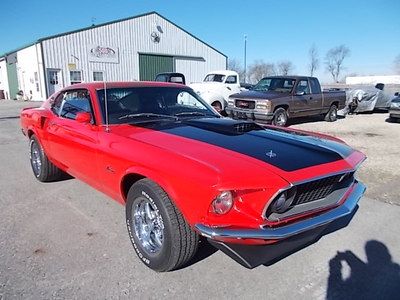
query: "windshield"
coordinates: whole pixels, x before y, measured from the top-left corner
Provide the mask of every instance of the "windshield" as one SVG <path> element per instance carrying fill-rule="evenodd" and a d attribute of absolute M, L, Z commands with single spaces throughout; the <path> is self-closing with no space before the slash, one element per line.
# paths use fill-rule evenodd
<path fill-rule="evenodd" d="M 172 87 L 128 87 L 126 88 L 111 88 L 107 89 L 107 107 L 109 124 L 140 123 L 157 120 L 170 120 L 174 121 L 181 118 L 206 117 L 220 117 L 212 109 L 209 105 L 204 102 L 198 95 L 191 90 L 187 89 Z M 102 112 L 103 121 L 105 124 L 105 94 L 103 89 L 97 91 L 99 101 Z"/>
<path fill-rule="evenodd" d="M 219 74 L 209 74 L 205 77 L 204 82 L 223 82 L 225 78 L 225 75 Z"/>
<path fill-rule="evenodd" d="M 295 84 L 296 80 L 291 78 L 277 78 L 273 77 L 275 78 L 264 78 L 259 81 L 254 87 L 253 90 L 260 91 L 270 91 L 283 92 L 288 93 L 292 91 L 293 87 Z"/>

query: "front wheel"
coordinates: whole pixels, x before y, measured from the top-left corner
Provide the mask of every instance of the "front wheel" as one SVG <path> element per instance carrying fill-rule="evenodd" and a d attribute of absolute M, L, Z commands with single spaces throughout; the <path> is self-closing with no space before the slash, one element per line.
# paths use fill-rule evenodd
<path fill-rule="evenodd" d="M 129 235 L 135 251 L 143 263 L 153 270 L 161 272 L 170 271 L 179 268 L 188 262 L 197 251 L 199 237 L 190 227 L 180 212 L 163 189 L 159 185 L 148 179 L 142 179 L 132 185 L 127 196 L 126 211 L 126 218 Z"/>
<path fill-rule="evenodd" d="M 278 126 L 284 126 L 287 124 L 288 116 L 287 111 L 283 108 L 282 107 L 275 110 L 272 122 L 273 125 Z"/>
<path fill-rule="evenodd" d="M 213 108 L 219 113 L 221 114 L 222 112 L 222 106 L 220 102 L 218 101 L 216 101 L 212 103 Z"/>
<path fill-rule="evenodd" d="M 333 106 L 332 104 L 329 110 L 325 116 L 325 121 L 329 122 L 333 122 L 337 120 L 337 106 L 333 104 Z"/>

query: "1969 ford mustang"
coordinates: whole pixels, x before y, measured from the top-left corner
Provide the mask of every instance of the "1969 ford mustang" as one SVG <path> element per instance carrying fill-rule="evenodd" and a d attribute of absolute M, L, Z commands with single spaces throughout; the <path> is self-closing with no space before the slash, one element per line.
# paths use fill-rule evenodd
<path fill-rule="evenodd" d="M 108 195 L 125 206 L 128 232 L 137 256 L 149 267 L 157 271 L 168 271 L 184 266 L 196 252 L 200 235 L 208 238 L 209 242 L 246 267 L 250 268 L 276 260 L 317 240 L 329 224 L 346 216 L 352 216 L 365 189 L 364 185 L 356 180 L 355 173 L 365 156 L 338 139 L 324 135 L 269 126 L 265 127 L 252 122 L 234 120 L 222 117 L 210 106 L 188 87 L 179 84 L 141 82 L 89 83 L 70 86 L 53 95 L 39 108 L 26 109 L 21 112 L 22 131 L 29 138 L 30 160 L 34 175 L 41 182 L 58 180 L 66 172 Z"/>

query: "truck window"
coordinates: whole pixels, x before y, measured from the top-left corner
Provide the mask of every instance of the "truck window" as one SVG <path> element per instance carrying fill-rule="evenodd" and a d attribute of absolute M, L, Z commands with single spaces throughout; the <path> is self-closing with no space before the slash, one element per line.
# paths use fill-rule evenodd
<path fill-rule="evenodd" d="M 310 78 L 311 93 L 314 94 L 320 94 L 321 92 L 320 84 L 319 83 L 317 79 L 315 78 Z"/>
<path fill-rule="evenodd" d="M 302 93 L 307 94 L 311 93 L 310 92 L 308 81 L 309 80 L 300 80 L 297 85 L 296 90 L 296 94 Z"/>
<path fill-rule="evenodd" d="M 233 76 L 228 76 L 225 82 L 225 83 L 230 84 L 236 84 L 237 82 L 237 76 L 235 76 L 231 75 Z"/>

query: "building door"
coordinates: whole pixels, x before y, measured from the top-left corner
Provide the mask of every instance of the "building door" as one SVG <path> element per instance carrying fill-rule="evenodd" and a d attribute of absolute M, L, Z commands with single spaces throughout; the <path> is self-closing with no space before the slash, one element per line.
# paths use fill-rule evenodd
<path fill-rule="evenodd" d="M 60 90 L 63 86 L 61 71 L 60 69 L 47 69 L 47 76 L 48 86 L 49 96 L 56 92 Z"/>
<path fill-rule="evenodd" d="M 151 55 L 147 54 L 139 54 L 139 79 L 142 81 L 154 81 L 157 74 L 165 72 L 174 72 L 174 61 L 172 56 Z"/>

